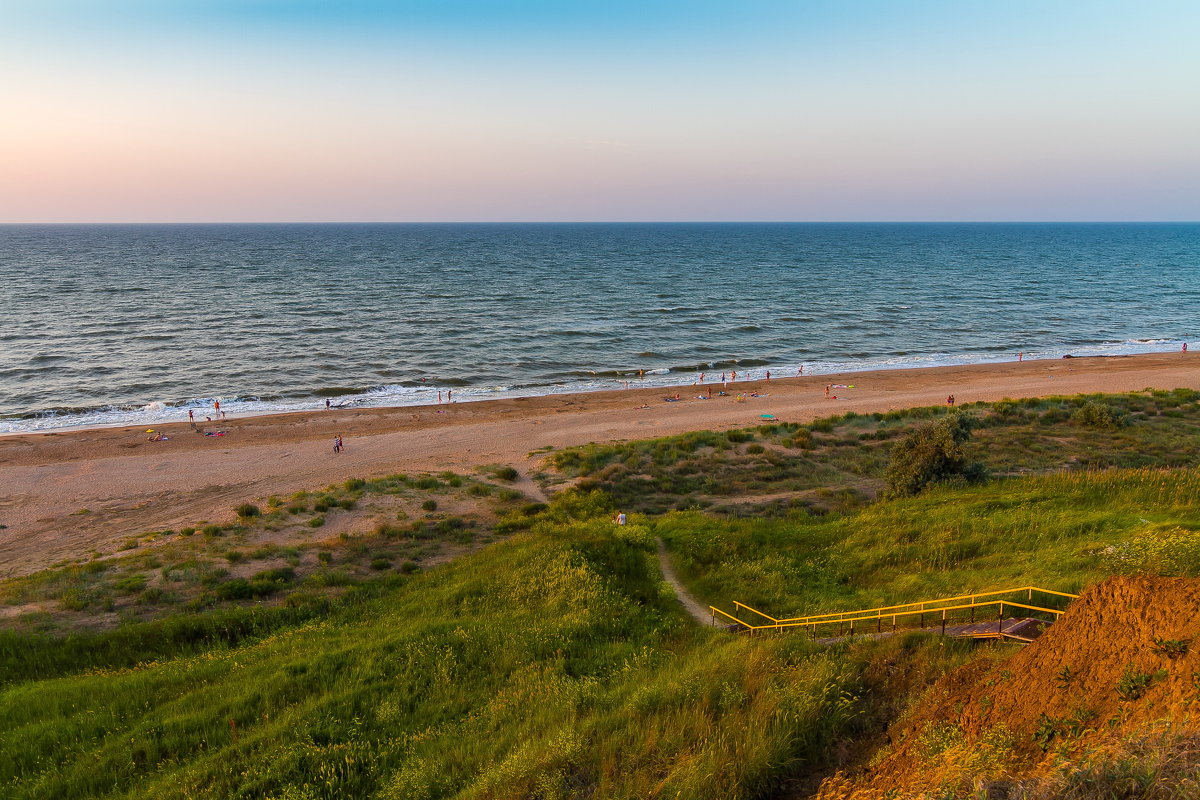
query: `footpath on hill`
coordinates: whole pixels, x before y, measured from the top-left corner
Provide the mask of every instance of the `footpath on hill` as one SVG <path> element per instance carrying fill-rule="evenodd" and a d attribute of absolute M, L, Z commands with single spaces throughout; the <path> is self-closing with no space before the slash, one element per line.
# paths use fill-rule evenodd
<path fill-rule="evenodd" d="M 706 625 L 712 625 L 711 611 L 692 597 L 687 591 L 678 577 L 670 561 L 668 552 L 663 541 L 658 538 L 657 543 L 658 556 L 664 579 L 672 588 L 677 598 L 688 614 L 701 624 Z"/>

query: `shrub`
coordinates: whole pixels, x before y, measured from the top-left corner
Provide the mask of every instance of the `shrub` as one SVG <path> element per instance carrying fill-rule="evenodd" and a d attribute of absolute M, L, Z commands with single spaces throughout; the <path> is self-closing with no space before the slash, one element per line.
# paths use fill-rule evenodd
<path fill-rule="evenodd" d="M 327 551 L 322 551 L 317 554 L 318 561 L 324 565 L 328 565 L 332 563 L 333 557 L 331 552 Z"/>
<path fill-rule="evenodd" d="M 510 482 L 516 481 L 519 477 L 519 472 L 514 468 L 510 466 L 504 466 L 495 470 L 493 474 L 498 479 Z"/>
<path fill-rule="evenodd" d="M 116 591 L 122 594 L 132 594 L 140 591 L 146 586 L 147 578 L 144 574 L 131 574 L 122 577 L 114 582 L 113 587 Z"/>
<path fill-rule="evenodd" d="M 250 503 L 244 503 L 236 507 L 235 512 L 238 517 L 242 519 L 247 519 L 260 516 L 262 511 L 255 505 Z"/>
<path fill-rule="evenodd" d="M 191 536 L 195 534 L 196 530 L 194 527 L 185 527 L 181 528 L 179 532 L 181 536 Z"/>
<path fill-rule="evenodd" d="M 1102 429 L 1114 429 L 1120 426 L 1122 421 L 1117 411 L 1110 405 L 1094 401 L 1088 401 L 1074 412 L 1072 416 L 1072 421 L 1080 426 Z"/>
<path fill-rule="evenodd" d="M 970 438 L 973 418 L 963 413 L 952 413 L 937 421 L 916 428 L 893 446 L 885 475 L 888 496 L 899 497 L 915 495 L 932 483 L 949 481 L 955 479 L 977 482 L 983 479 L 984 473 L 981 463 L 968 463 L 963 446 Z"/>
<path fill-rule="evenodd" d="M 404 574 L 410 574 L 416 572 L 419 568 L 415 562 L 411 560 L 406 560 L 399 566 L 399 571 Z"/>
<path fill-rule="evenodd" d="M 245 556 L 243 552 L 235 550 L 230 550 L 225 553 L 225 557 L 231 564 L 241 562 Z"/>
<path fill-rule="evenodd" d="M 435 500 L 430 499 L 423 502 L 421 506 L 424 511 L 431 512 L 436 511 L 438 505 Z"/>
<path fill-rule="evenodd" d="M 382 556 L 374 557 L 370 562 L 370 567 L 375 570 L 384 570 L 390 568 L 392 564 L 391 560 L 389 558 Z"/>
<path fill-rule="evenodd" d="M 207 537 L 214 537 L 222 535 L 223 531 L 221 527 L 216 525 L 206 525 L 201 529 L 202 534 Z"/>
<path fill-rule="evenodd" d="M 319 515 L 314 517 L 307 523 L 309 527 L 315 528 L 319 528 L 325 524 L 325 517 Z"/>
<path fill-rule="evenodd" d="M 491 495 L 491 488 L 485 484 L 474 484 L 467 490 L 469 495 L 479 497 Z"/>
<path fill-rule="evenodd" d="M 358 478 L 350 478 L 345 481 L 343 485 L 346 490 L 351 492 L 360 490 L 364 488 L 366 484 L 365 480 Z"/>

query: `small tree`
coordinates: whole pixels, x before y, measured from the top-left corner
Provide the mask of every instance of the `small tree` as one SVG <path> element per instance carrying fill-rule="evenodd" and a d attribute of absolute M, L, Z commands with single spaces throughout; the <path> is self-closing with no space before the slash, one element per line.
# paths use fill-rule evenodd
<path fill-rule="evenodd" d="M 1103 429 L 1114 429 L 1121 426 L 1123 421 L 1119 413 L 1110 405 L 1094 401 L 1088 401 L 1076 410 L 1072 417 L 1075 423 L 1082 426 Z"/>
<path fill-rule="evenodd" d="M 914 496 L 930 484 L 955 480 L 977 482 L 986 477 L 982 464 L 967 462 L 964 445 L 970 439 L 974 418 L 967 414 L 952 413 L 938 421 L 920 426 L 894 445 L 884 477 L 887 483 L 887 497 Z"/>

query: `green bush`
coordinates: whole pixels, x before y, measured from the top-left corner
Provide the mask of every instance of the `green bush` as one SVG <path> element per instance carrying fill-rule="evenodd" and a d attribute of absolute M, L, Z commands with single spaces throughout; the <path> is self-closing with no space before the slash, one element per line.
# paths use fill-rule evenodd
<path fill-rule="evenodd" d="M 955 479 L 976 482 L 983 480 L 984 472 L 981 464 L 968 462 L 963 445 L 970 439 L 974 418 L 962 413 L 952 413 L 937 421 L 916 428 L 893 446 L 884 477 L 887 484 L 887 494 L 891 497 L 902 497 L 916 495 L 930 484 L 949 482 Z"/>
<path fill-rule="evenodd" d="M 516 481 L 519 477 L 519 472 L 514 468 L 510 466 L 505 466 L 497 469 L 492 473 L 498 479 L 510 482 Z"/>
<path fill-rule="evenodd" d="M 1075 411 L 1072 417 L 1072 421 L 1080 426 L 1102 429 L 1114 429 L 1120 426 L 1122 421 L 1117 411 L 1111 406 L 1105 403 L 1094 401 L 1087 401 Z"/>
<path fill-rule="evenodd" d="M 243 519 L 247 519 L 260 516 L 262 511 L 255 505 L 250 503 L 244 503 L 236 507 L 235 512 L 238 517 Z"/>
<path fill-rule="evenodd" d="M 352 492 L 361 490 L 365 487 L 366 481 L 360 478 L 350 478 L 345 481 L 343 485 L 346 491 Z"/>
<path fill-rule="evenodd" d="M 438 505 L 436 501 L 432 499 L 430 499 L 423 502 L 421 506 L 422 509 L 428 512 L 436 511 Z"/>

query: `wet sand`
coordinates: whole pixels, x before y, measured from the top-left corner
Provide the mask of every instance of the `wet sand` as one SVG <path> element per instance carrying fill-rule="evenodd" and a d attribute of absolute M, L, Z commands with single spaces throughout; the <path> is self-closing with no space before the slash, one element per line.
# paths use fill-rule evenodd
<path fill-rule="evenodd" d="M 232 520 L 236 504 L 323 486 L 349 478 L 419 471 L 470 471 L 482 465 L 511 464 L 524 474 L 536 471 L 541 449 L 755 425 L 763 413 L 798 422 L 847 411 L 872 412 L 943 403 L 952 393 L 959 404 L 1029 396 L 1200 387 L 1200 362 L 1195 354 L 1171 353 L 849 373 L 730 384 L 728 397 L 699 400 L 709 385 L 614 391 L 401 408 L 319 411 L 233 419 L 190 426 L 187 422 L 157 426 L 170 440 L 149 442 L 145 427 L 106 428 L 0 437 L 0 526 L 0 577 L 26 573 L 62 560 L 112 552 L 124 537 L 153 530 Z M 346 451 L 333 454 L 333 436 L 344 436 Z M 826 384 L 853 384 L 854 389 L 834 389 L 825 397 Z M 737 393 L 764 394 L 737 402 Z M 663 402 L 678 391 L 680 402 Z M 526 479 L 517 488 L 533 489 Z M 225 436 L 202 435 L 225 430 Z"/>

